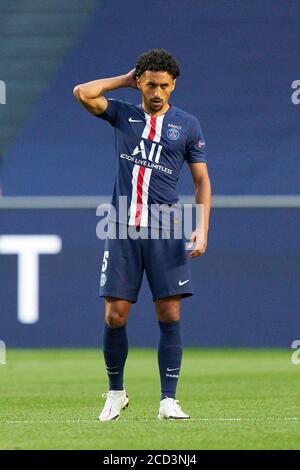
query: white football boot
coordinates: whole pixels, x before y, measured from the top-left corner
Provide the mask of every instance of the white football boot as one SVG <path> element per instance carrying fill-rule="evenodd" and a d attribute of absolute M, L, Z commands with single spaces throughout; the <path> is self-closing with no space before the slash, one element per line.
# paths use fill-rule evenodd
<path fill-rule="evenodd" d="M 157 418 L 161 420 L 168 419 L 190 419 L 190 416 L 184 413 L 181 408 L 178 401 L 174 399 L 166 397 L 166 398 L 160 401 L 160 406 Z"/>
<path fill-rule="evenodd" d="M 120 391 L 110 391 L 107 393 L 102 395 L 103 398 L 107 398 L 103 409 L 99 416 L 98 420 L 103 421 L 118 420 L 120 416 L 120 411 L 127 407 L 128 407 L 129 400 L 125 390 Z"/>

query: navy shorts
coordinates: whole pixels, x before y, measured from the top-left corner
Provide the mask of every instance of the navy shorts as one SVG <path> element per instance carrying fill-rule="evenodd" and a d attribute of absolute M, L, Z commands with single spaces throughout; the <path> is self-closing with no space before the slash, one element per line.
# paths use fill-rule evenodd
<path fill-rule="evenodd" d="M 107 236 L 105 244 L 100 282 L 100 297 L 113 297 L 136 303 L 142 281 L 144 269 L 145 270 L 154 301 L 161 298 L 178 295 L 183 298 L 193 295 L 190 264 L 186 249 L 184 240 L 175 238 L 165 239 L 161 237 L 162 229 L 157 229 L 160 239 L 150 239 L 150 227 L 141 227 L 139 231 L 149 235 L 148 239 L 144 239 L 141 232 L 140 237 L 136 239 L 128 238 L 124 239 Z M 116 222 L 115 226 L 117 233 L 120 226 Z M 127 226 L 123 225 L 123 229 L 128 230 Z"/>

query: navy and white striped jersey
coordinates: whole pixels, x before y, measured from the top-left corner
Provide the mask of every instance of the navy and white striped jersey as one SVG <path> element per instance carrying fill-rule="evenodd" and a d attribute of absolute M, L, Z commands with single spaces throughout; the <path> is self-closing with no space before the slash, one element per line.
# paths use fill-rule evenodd
<path fill-rule="evenodd" d="M 198 119 L 190 114 L 172 105 L 165 114 L 156 117 L 148 114 L 143 110 L 141 105 L 134 105 L 120 100 L 108 99 L 108 106 L 105 112 L 96 116 L 109 122 L 115 129 L 115 138 L 117 158 L 117 168 L 114 189 L 111 203 L 116 211 L 115 217 L 118 222 L 142 227 L 151 226 L 157 221 L 151 208 L 163 204 L 170 206 L 178 204 L 177 183 L 184 160 L 188 163 L 207 162 L 205 154 L 205 143 Z M 121 211 L 119 205 L 119 196 L 125 196 L 128 212 Z"/>

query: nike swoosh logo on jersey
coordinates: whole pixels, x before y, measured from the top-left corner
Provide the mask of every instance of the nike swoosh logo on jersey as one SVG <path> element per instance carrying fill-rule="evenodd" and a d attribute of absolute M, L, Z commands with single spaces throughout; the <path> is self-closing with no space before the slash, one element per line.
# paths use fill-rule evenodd
<path fill-rule="evenodd" d="M 184 281 L 180 281 L 178 282 L 180 286 L 181 286 L 187 283 L 188 282 L 190 281 L 188 280 Z"/>
<path fill-rule="evenodd" d="M 144 122 L 141 120 L 136 120 L 131 117 L 127 120 L 129 120 L 129 122 Z"/>
<path fill-rule="evenodd" d="M 172 368 L 174 369 L 167 368 L 167 372 L 168 370 L 169 372 L 172 371 L 179 370 L 179 366 L 178 368 Z"/>

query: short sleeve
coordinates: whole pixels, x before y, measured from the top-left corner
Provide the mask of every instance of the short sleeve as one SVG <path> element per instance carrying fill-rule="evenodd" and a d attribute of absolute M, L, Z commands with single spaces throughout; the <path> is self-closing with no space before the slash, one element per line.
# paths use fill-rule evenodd
<path fill-rule="evenodd" d="M 110 98 L 106 100 L 108 101 L 108 106 L 107 109 L 102 113 L 95 116 L 109 122 L 112 126 L 116 126 L 118 119 L 118 118 L 122 112 L 123 105 L 122 101 Z"/>
<path fill-rule="evenodd" d="M 205 142 L 199 121 L 195 117 L 191 122 L 190 129 L 186 144 L 186 153 L 185 158 L 188 163 L 196 163 L 200 162 L 207 163 L 205 148 Z"/>

